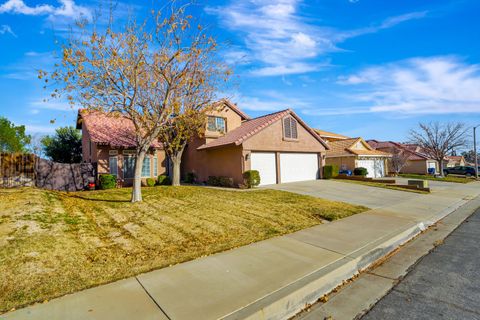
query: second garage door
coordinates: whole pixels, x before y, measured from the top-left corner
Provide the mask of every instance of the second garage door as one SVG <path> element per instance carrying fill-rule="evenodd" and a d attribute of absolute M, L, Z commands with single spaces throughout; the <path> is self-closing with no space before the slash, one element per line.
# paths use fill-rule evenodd
<path fill-rule="evenodd" d="M 379 178 L 385 176 L 385 169 L 383 160 L 379 159 L 364 159 L 362 160 L 358 160 L 357 163 L 357 167 L 362 167 L 367 169 L 368 173 L 367 172 L 367 177 L 374 178 Z"/>
<path fill-rule="evenodd" d="M 318 155 L 315 153 L 280 153 L 280 168 L 281 182 L 283 183 L 301 181 L 314 180 L 318 179 Z"/>

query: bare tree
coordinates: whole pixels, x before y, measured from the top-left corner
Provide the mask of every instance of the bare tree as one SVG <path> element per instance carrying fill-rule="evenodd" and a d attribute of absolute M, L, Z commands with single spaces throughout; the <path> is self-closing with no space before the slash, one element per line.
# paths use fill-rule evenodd
<path fill-rule="evenodd" d="M 163 127 L 176 116 L 180 105 L 187 99 L 194 101 L 195 95 L 204 82 L 208 82 L 207 75 L 199 72 L 205 59 L 200 58 L 214 52 L 216 45 L 215 41 L 202 33 L 200 26 L 191 26 L 192 17 L 185 12 L 186 6 L 177 8 L 173 0 L 163 11 L 153 10 L 151 15 L 139 24 L 134 18 L 116 30 L 112 22 L 103 32 L 95 24 L 91 27 L 84 21 L 77 23 L 80 32 L 75 32 L 63 47 L 61 63 L 57 64 L 54 72 L 39 71 L 39 77 L 57 86 L 52 95 L 56 97 L 65 96 L 72 103 L 76 103 L 90 110 L 98 110 L 116 116 L 122 116 L 132 121 L 135 129 L 136 155 L 134 170 L 134 181 L 131 202 L 141 201 L 141 174 L 144 157 L 154 141 L 158 138 Z M 109 20 L 113 21 L 113 14 Z"/>
<path fill-rule="evenodd" d="M 439 162 L 440 170 L 440 175 L 443 175 L 444 163 L 445 157 L 451 153 L 454 150 L 465 146 L 467 141 L 466 136 L 466 128 L 464 123 L 451 123 L 441 124 L 437 122 L 432 123 L 420 123 L 419 128 L 410 132 L 410 142 L 418 145 L 426 155 Z"/>
<path fill-rule="evenodd" d="M 408 164 L 408 160 L 411 154 L 407 151 L 397 147 L 393 147 L 389 151 L 392 155 L 391 159 L 390 160 L 391 169 L 395 172 L 395 175 L 398 175 L 403 168 L 404 167 Z"/>

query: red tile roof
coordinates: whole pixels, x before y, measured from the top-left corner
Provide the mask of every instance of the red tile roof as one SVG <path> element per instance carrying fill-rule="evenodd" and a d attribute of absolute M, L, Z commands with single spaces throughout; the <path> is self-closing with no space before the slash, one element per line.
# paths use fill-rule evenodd
<path fill-rule="evenodd" d="M 286 109 L 281 111 L 269 114 L 246 121 L 241 124 L 241 126 L 227 133 L 223 136 L 215 140 L 201 146 L 196 149 L 200 150 L 225 146 L 228 145 L 241 145 L 245 140 L 261 131 L 265 128 L 289 114 L 293 116 L 304 127 L 321 143 L 328 149 L 328 145 L 307 125 L 290 109 Z"/>
<path fill-rule="evenodd" d="M 357 137 L 359 138 L 350 138 L 342 140 L 334 141 L 329 142 L 330 149 L 327 153 L 327 158 L 330 157 L 356 156 L 375 156 L 390 157 L 391 155 L 389 153 L 373 149 L 370 145 L 366 144 L 367 149 L 356 149 L 355 146 L 359 141 L 364 142 L 363 138 Z"/>
<path fill-rule="evenodd" d="M 406 151 L 410 153 L 408 160 L 414 161 L 415 160 L 424 160 L 431 159 L 425 154 L 417 151 L 418 149 L 418 145 L 408 144 L 404 144 L 390 141 L 386 141 L 368 140 L 367 143 L 375 149 L 380 150 L 391 150 L 395 148 L 401 149 Z"/>
<path fill-rule="evenodd" d="M 103 113 L 98 111 L 91 111 L 83 109 L 80 109 L 78 115 L 78 121 L 83 121 L 86 129 L 90 137 L 92 142 L 101 145 L 107 145 L 118 148 L 127 148 L 136 147 L 135 130 L 133 123 L 131 120 L 119 114 L 115 115 Z M 162 148 L 162 144 L 156 141 L 150 146 L 153 148 Z"/>

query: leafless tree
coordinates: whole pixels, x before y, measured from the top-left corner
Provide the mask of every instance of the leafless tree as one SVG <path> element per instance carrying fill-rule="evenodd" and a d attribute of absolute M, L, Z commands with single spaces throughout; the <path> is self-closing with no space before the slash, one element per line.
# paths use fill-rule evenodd
<path fill-rule="evenodd" d="M 467 141 L 466 136 L 466 131 L 467 129 L 464 123 L 455 122 L 443 124 L 436 122 L 431 123 L 420 123 L 418 128 L 410 131 L 410 142 L 418 145 L 426 155 L 439 162 L 440 170 L 440 175 L 443 176 L 444 162 L 446 156 L 456 149 L 460 148 L 465 146 Z"/>
<path fill-rule="evenodd" d="M 393 148 L 392 149 L 388 151 L 392 154 L 392 156 L 390 160 L 391 169 L 395 172 L 395 175 L 398 175 L 402 169 L 404 167 L 408 164 L 408 160 L 411 154 L 407 151 L 397 147 L 391 147 Z"/>
<path fill-rule="evenodd" d="M 135 130 L 136 154 L 134 173 L 134 181 L 131 202 L 141 201 L 141 175 L 143 161 L 153 142 L 159 138 L 162 128 L 179 114 L 186 101 L 203 106 L 211 101 L 215 88 L 210 80 L 213 72 L 217 75 L 221 71 L 213 70 L 216 61 L 211 57 L 216 48 L 216 42 L 205 34 L 200 25 L 192 25 L 193 17 L 185 12 L 187 5 L 177 7 L 174 0 L 162 10 L 152 10 L 151 15 L 140 23 L 132 18 L 123 26 L 111 24 L 104 31 L 83 21 L 77 23 L 80 31 L 74 33 L 63 47 L 61 63 L 57 64 L 54 72 L 39 71 L 39 78 L 56 85 L 52 97 L 65 96 L 70 102 L 79 104 L 85 108 L 125 117 L 133 122 Z"/>

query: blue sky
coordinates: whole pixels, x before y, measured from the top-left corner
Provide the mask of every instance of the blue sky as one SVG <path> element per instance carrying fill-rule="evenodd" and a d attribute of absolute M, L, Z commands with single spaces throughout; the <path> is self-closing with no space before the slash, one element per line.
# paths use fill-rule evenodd
<path fill-rule="evenodd" d="M 408 137 L 408 131 L 420 122 L 437 121 L 462 121 L 472 125 L 480 123 L 480 25 L 478 17 L 480 2 L 476 0 L 451 1 L 441 0 L 405 0 L 401 1 L 369 0 L 326 0 L 306 1 L 294 0 L 206 1 L 198 0 L 192 11 L 205 24 L 224 46 L 222 54 L 235 71 L 234 84 L 225 94 L 252 117 L 291 107 L 311 126 L 352 136 L 403 141 Z M 29 132 L 35 134 L 51 133 L 57 126 L 74 124 L 76 112 L 61 101 L 42 102 L 47 95 L 36 75 L 36 68 L 51 69 L 55 61 L 55 39 L 64 37 L 69 25 L 81 14 L 90 17 L 99 6 L 99 1 L 66 0 L 58 1 L 0 0 L 0 91 L 2 95 L 0 114 L 19 124 L 25 124 Z M 131 14 L 141 17 L 152 8 L 150 1 L 118 2 L 117 11 L 119 21 Z"/>

